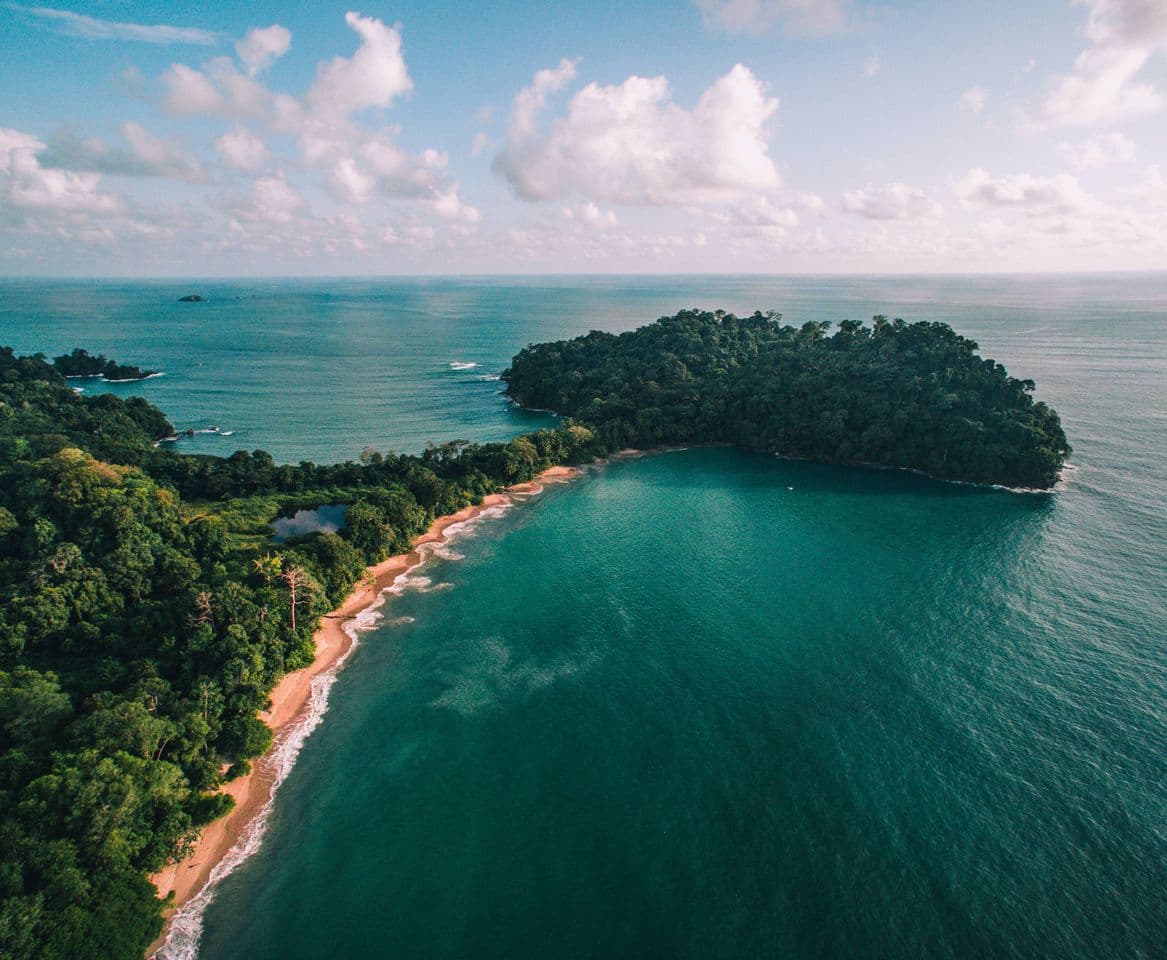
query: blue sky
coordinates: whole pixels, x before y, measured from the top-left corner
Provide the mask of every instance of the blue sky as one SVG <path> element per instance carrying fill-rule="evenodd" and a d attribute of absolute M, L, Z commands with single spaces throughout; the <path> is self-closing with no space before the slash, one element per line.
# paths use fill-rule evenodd
<path fill-rule="evenodd" d="M 0 274 L 117 276 L 601 272 L 930 272 L 1161 269 L 1167 264 L 1167 0 L 1034 0 L 1030 3 L 864 2 L 860 0 L 703 0 L 631 3 L 217 4 L 118 1 L 41 7 L 0 1 Z"/>

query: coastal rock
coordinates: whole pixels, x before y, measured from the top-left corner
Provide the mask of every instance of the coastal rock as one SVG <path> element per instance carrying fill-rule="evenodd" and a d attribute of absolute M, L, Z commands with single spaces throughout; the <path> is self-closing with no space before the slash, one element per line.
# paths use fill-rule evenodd
<path fill-rule="evenodd" d="M 178 298 L 178 302 L 205 302 L 205 298 L 203 296 L 196 294 L 189 294 Z"/>

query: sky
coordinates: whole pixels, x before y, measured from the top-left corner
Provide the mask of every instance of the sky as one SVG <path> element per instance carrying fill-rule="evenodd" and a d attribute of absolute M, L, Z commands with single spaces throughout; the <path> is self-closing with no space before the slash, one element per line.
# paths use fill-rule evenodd
<path fill-rule="evenodd" d="M 694 0 L 584 3 L 497 2 L 214 3 L 109 0 L 48 6 L 0 2 L 0 275 L 118 277 L 597 273 L 917 273 L 1150 270 L 1167 269 L 1167 0 L 982 0 L 975 4 L 943 0 Z"/>

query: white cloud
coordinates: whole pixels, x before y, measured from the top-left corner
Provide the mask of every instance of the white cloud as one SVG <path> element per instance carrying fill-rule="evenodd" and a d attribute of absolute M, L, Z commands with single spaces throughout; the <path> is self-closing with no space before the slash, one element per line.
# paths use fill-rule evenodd
<path fill-rule="evenodd" d="M 0 127 L 0 173 L 8 174 L 11 168 L 13 152 L 19 151 L 30 151 L 34 153 L 44 149 L 46 145 L 35 136 L 12 129 Z"/>
<path fill-rule="evenodd" d="M 510 119 L 510 137 L 515 140 L 534 137 L 537 131 L 538 116 L 545 106 L 550 95 L 559 92 L 572 80 L 576 79 L 578 62 L 563 57 L 557 67 L 541 69 L 534 76 L 532 83 L 523 89 L 515 96 Z"/>
<path fill-rule="evenodd" d="M 971 208 L 1001 207 L 1058 209 L 1064 211 L 1081 209 L 1090 205 L 1090 199 L 1082 190 L 1076 178 L 1067 174 L 1050 177 L 1040 177 L 1025 173 L 995 177 L 982 168 L 973 168 L 965 176 L 953 181 L 953 191 L 962 205 Z"/>
<path fill-rule="evenodd" d="M 798 225 L 801 220 L 795 206 L 814 211 L 822 210 L 822 199 L 812 194 L 789 204 L 780 204 L 763 195 L 749 198 L 734 208 L 730 219 L 735 222 L 755 227 L 788 229 Z"/>
<path fill-rule="evenodd" d="M 161 80 L 166 89 L 163 105 L 169 112 L 182 116 L 205 115 L 237 118 L 266 116 L 271 110 L 271 95 L 263 86 L 240 72 L 228 58 L 219 57 L 207 64 L 205 71 L 199 71 L 182 64 L 174 64 L 163 73 Z"/>
<path fill-rule="evenodd" d="M 223 100 L 221 95 L 209 78 L 200 72 L 181 64 L 173 64 L 163 75 L 161 79 L 167 90 L 163 104 L 172 112 L 178 114 L 191 114 L 216 113 L 222 108 Z"/>
<path fill-rule="evenodd" d="M 327 173 L 330 187 L 335 195 L 349 203 L 367 203 L 373 198 L 377 184 L 376 177 L 364 170 L 353 157 L 344 155 L 335 159 Z"/>
<path fill-rule="evenodd" d="M 959 102 L 962 107 L 972 113 L 979 114 L 983 111 L 986 104 L 989 93 L 987 89 L 981 86 L 975 86 L 965 91 L 962 95 Z"/>
<path fill-rule="evenodd" d="M 1131 161 L 1135 158 L 1136 148 L 1134 141 L 1119 132 L 1113 132 L 1102 136 L 1075 143 L 1063 142 L 1058 145 L 1058 153 L 1077 169 L 1085 169 L 1098 168 L 1118 163 Z"/>
<path fill-rule="evenodd" d="M 373 107 L 387 107 L 395 99 L 410 91 L 413 85 L 404 60 L 400 33 L 376 19 L 350 12 L 345 15 L 346 22 L 362 40 L 357 52 L 350 58 L 338 57 L 319 65 L 316 77 L 305 98 L 306 109 L 318 118 L 337 121 L 359 111 Z"/>
<path fill-rule="evenodd" d="M 567 104 L 566 114 L 553 121 L 547 135 L 540 139 L 536 132 L 539 108 L 546 104 L 546 88 L 561 84 L 574 66 L 564 60 L 551 81 L 542 70 L 533 84 L 516 95 L 510 137 L 493 164 L 520 197 L 529 200 L 551 200 L 577 191 L 588 199 L 631 204 L 717 203 L 731 201 L 745 192 L 774 190 L 781 180 L 769 153 L 765 125 L 778 109 L 778 99 L 767 96 L 764 85 L 744 66 L 737 65 L 702 94 L 692 111 L 673 102 L 667 79 L 634 76 L 615 86 L 586 85 Z"/>
<path fill-rule="evenodd" d="M 430 202 L 433 210 L 441 219 L 449 221 L 460 221 L 464 223 L 477 223 L 481 218 L 480 211 L 460 199 L 457 183 L 453 183 L 444 188 L 435 190 Z"/>
<path fill-rule="evenodd" d="M 1033 58 L 1029 58 L 1022 67 L 1022 73 L 1029 73 L 1033 71 L 1037 64 L 1036 60 Z"/>
<path fill-rule="evenodd" d="M 848 21 L 849 0 L 696 0 L 707 24 L 732 32 L 764 32 L 780 24 L 787 33 L 820 35 L 844 29 Z"/>
<path fill-rule="evenodd" d="M 127 121 L 121 125 L 120 132 L 129 149 L 109 147 L 99 140 L 71 141 L 67 138 L 52 138 L 48 154 L 40 156 L 41 162 L 47 166 L 71 167 L 110 174 L 151 177 L 187 181 L 199 181 L 205 179 L 205 174 L 197 160 L 177 144 L 164 141 L 135 122 Z M 70 144 L 73 148 L 72 156 L 67 148 Z"/>
<path fill-rule="evenodd" d="M 616 226 L 619 221 L 614 211 L 610 210 L 605 211 L 593 202 L 588 201 L 575 207 L 564 207 L 562 213 L 565 219 L 576 221 L 595 229 L 605 229 Z"/>
<path fill-rule="evenodd" d="M 478 157 L 487 150 L 490 144 L 490 138 L 485 132 L 481 131 L 474 136 L 471 147 L 471 156 Z"/>
<path fill-rule="evenodd" d="M 214 140 L 215 148 L 226 164 L 234 168 L 250 172 L 254 172 L 264 165 L 268 158 L 268 150 L 263 140 L 253 132 L 242 127 L 237 127 Z"/>
<path fill-rule="evenodd" d="M 304 205 L 303 198 L 297 190 L 285 181 L 282 175 L 260 178 L 254 181 L 248 196 L 228 198 L 224 206 L 239 220 L 273 224 L 289 223 L 296 219 Z"/>
<path fill-rule="evenodd" d="M 278 24 L 265 28 L 255 28 L 235 44 L 237 55 L 247 68 L 249 76 L 253 77 L 267 68 L 278 59 L 288 52 L 291 46 L 291 32 Z"/>
<path fill-rule="evenodd" d="M 935 218 L 942 215 L 944 207 L 921 190 L 913 188 L 901 182 L 894 182 L 881 186 L 868 185 L 862 189 L 846 192 L 842 199 L 842 206 L 845 211 L 873 220 L 911 220 L 923 218 Z"/>
<path fill-rule="evenodd" d="M 290 46 L 290 33 L 278 25 L 250 32 L 236 47 L 246 73 L 227 57 L 214 58 L 199 70 L 176 63 L 161 76 L 166 89 L 164 104 L 171 113 L 264 121 L 274 133 L 294 137 L 307 166 L 319 171 L 329 192 L 340 202 L 366 204 L 386 195 L 423 200 L 438 217 L 465 225 L 476 221 L 481 213 L 463 200 L 445 172 L 449 160 L 444 152 L 429 149 L 415 156 L 395 145 L 396 128 L 384 127 L 370 131 L 359 115 L 372 108 L 387 108 L 414 88 L 404 56 L 400 31 L 376 19 L 351 12 L 344 19 L 361 41 L 353 54 L 319 62 L 315 76 L 302 99 L 283 93 L 273 93 L 254 78 Z M 267 147 L 255 134 L 238 129 L 217 139 L 215 148 L 229 165 L 253 172 L 261 168 L 267 157 Z"/>
<path fill-rule="evenodd" d="M 1077 4 L 1087 6 L 1090 14 L 1082 33 L 1092 44 L 1075 59 L 1073 74 L 1056 77 L 1043 106 L 1043 121 L 1051 126 L 1082 125 L 1116 121 L 1161 111 L 1167 101 L 1150 83 L 1136 81 L 1136 77 L 1154 54 L 1167 48 L 1167 4 L 1159 0 L 1073 0 Z"/>
<path fill-rule="evenodd" d="M 215 34 L 204 29 L 174 26 L 162 24 L 149 25 L 104 20 L 69 11 L 46 7 L 25 8 L 15 4 L 7 4 L 9 8 L 31 17 L 36 18 L 56 26 L 63 32 L 88 39 L 102 40 L 134 41 L 164 45 L 180 44 L 213 45 L 219 41 Z"/>
<path fill-rule="evenodd" d="M 215 57 L 198 70 L 182 64 L 174 63 L 159 77 L 166 91 L 162 103 L 169 112 L 182 116 L 204 115 L 231 118 L 263 118 L 273 114 L 276 99 L 271 92 L 254 78 L 253 66 L 263 61 L 255 59 L 255 49 L 249 49 L 247 54 L 253 58 L 246 74 L 240 71 L 235 62 L 227 57 Z"/>
<path fill-rule="evenodd" d="M 116 195 L 101 192 L 98 188 L 101 177 L 99 173 L 44 168 L 39 163 L 33 149 L 26 147 L 17 147 L 9 150 L 6 171 L 8 198 L 13 207 L 51 212 L 102 214 L 116 213 L 122 209 L 122 199 Z"/>
<path fill-rule="evenodd" d="M 863 70 L 864 76 L 870 79 L 875 77 L 881 72 L 881 61 L 878 54 L 873 53 L 869 59 L 865 62 Z"/>

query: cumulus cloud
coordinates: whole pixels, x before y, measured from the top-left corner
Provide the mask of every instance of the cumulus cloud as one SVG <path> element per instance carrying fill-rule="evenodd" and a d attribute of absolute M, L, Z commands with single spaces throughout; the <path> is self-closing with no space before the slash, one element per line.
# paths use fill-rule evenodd
<path fill-rule="evenodd" d="M 942 205 L 928 196 L 924 191 L 910 187 L 902 182 L 894 182 L 881 186 L 868 185 L 862 189 L 846 192 L 842 199 L 842 206 L 845 211 L 873 220 L 909 220 L 940 217 L 944 211 Z"/>
<path fill-rule="evenodd" d="M 964 176 L 953 181 L 953 191 L 962 205 L 969 208 L 1004 207 L 1069 211 L 1081 209 L 1089 205 L 1089 200 L 1076 178 L 1066 173 L 1052 177 L 1040 177 L 1025 173 L 995 177 L 983 168 L 973 168 Z"/>
<path fill-rule="evenodd" d="M 510 119 L 510 135 L 513 140 L 520 140 L 530 138 L 536 134 L 538 117 L 551 95 L 560 91 L 571 81 L 576 78 L 578 61 L 563 58 L 557 67 L 541 69 L 534 76 L 532 83 L 521 90 L 515 96 Z"/>
<path fill-rule="evenodd" d="M 754 227 L 787 229 L 797 226 L 801 220 L 797 208 L 818 212 L 823 208 L 822 200 L 816 195 L 808 194 L 787 203 L 779 203 L 764 195 L 753 197 L 733 208 L 730 218 L 733 222 Z"/>
<path fill-rule="evenodd" d="M 731 32 L 764 32 L 780 25 L 787 33 L 819 35 L 839 31 L 847 25 L 849 0 L 696 0 L 707 24 Z"/>
<path fill-rule="evenodd" d="M 129 145 L 131 155 L 135 162 L 127 168 L 128 172 L 136 172 L 140 175 L 189 180 L 203 179 L 204 174 L 197 162 L 186 154 L 179 146 L 165 142 L 134 122 L 122 123 L 120 132 Z"/>
<path fill-rule="evenodd" d="M 459 188 L 457 183 L 452 183 L 444 187 L 435 189 L 430 202 L 432 209 L 441 219 L 449 221 L 458 221 L 470 224 L 479 222 L 481 215 L 478 209 L 464 202 L 459 195 Z"/>
<path fill-rule="evenodd" d="M 1099 168 L 1118 163 L 1131 161 L 1135 158 L 1136 148 L 1134 141 L 1119 132 L 1113 132 L 1102 136 L 1078 142 L 1063 142 L 1058 145 L 1058 153 L 1077 169 Z"/>
<path fill-rule="evenodd" d="M 260 118 L 272 112 L 272 97 L 269 91 L 249 76 L 241 72 L 228 57 L 217 57 L 210 61 L 203 70 L 197 70 L 182 64 L 174 64 L 163 73 L 161 80 L 166 90 L 162 105 L 170 112 L 177 115 L 206 115 L 230 118 Z"/>
<path fill-rule="evenodd" d="M 52 26 L 67 34 L 93 40 L 135 41 L 163 45 L 188 44 L 209 46 L 218 42 L 217 35 L 204 29 L 158 24 L 150 25 L 104 20 L 70 11 L 46 7 L 24 7 L 14 4 L 7 4 L 8 8 Z"/>
<path fill-rule="evenodd" d="M 974 114 L 979 114 L 984 110 L 989 93 L 987 89 L 981 86 L 974 86 L 964 92 L 961 96 L 959 103 L 962 108 Z"/>
<path fill-rule="evenodd" d="M 387 195 L 436 199 L 438 194 L 445 185 L 445 171 L 449 161 L 445 153 L 430 149 L 415 156 L 397 146 L 388 136 L 373 135 L 358 139 L 305 137 L 301 139 L 305 160 L 311 165 L 325 171 L 330 187 L 337 198 L 356 203 L 370 202 L 379 192 Z"/>
<path fill-rule="evenodd" d="M 0 186 L 12 206 L 19 209 L 56 213 L 110 214 L 118 212 L 124 207 L 120 196 L 99 191 L 101 175 L 97 173 L 45 168 L 39 163 L 33 148 L 17 147 L 9 150 Z"/>
<path fill-rule="evenodd" d="M 168 110 L 177 114 L 213 114 L 222 109 L 223 99 L 213 82 L 203 73 L 181 64 L 174 64 L 163 74 L 161 79 L 166 88 L 164 103 Z"/>
<path fill-rule="evenodd" d="M 288 52 L 291 46 L 291 32 L 278 24 L 265 28 L 255 28 L 248 32 L 245 37 L 238 41 L 235 46 L 238 57 L 247 68 L 248 75 L 252 77 L 265 70 L 278 59 Z"/>
<path fill-rule="evenodd" d="M 387 107 L 395 99 L 412 90 L 413 85 L 404 59 L 400 32 L 376 19 L 350 12 L 345 15 L 346 22 L 362 40 L 360 46 L 352 58 L 336 57 L 318 67 L 316 77 L 305 98 L 306 108 L 318 117 L 338 119 L 371 107 Z"/>
<path fill-rule="evenodd" d="M 412 155 L 395 144 L 396 129 L 384 126 L 370 131 L 362 114 L 376 108 L 387 108 L 414 88 L 405 60 L 400 29 L 350 11 L 344 19 L 360 41 L 354 53 L 320 62 L 312 81 L 302 98 L 269 90 L 255 78 L 291 45 L 291 34 L 279 25 L 250 31 L 235 47 L 244 71 L 231 58 L 216 57 L 198 69 L 174 63 L 160 78 L 165 89 L 164 105 L 171 113 L 259 121 L 275 134 L 294 137 L 306 166 L 319 172 L 332 197 L 344 203 L 366 204 L 384 196 L 413 198 L 423 201 L 437 217 L 465 226 L 479 221 L 480 212 L 461 198 L 457 185 L 446 175 L 447 154 L 433 149 Z M 255 133 L 239 127 L 215 140 L 216 149 L 228 165 L 251 172 L 260 170 L 268 158 L 267 146 Z"/>
<path fill-rule="evenodd" d="M 1077 4 L 1088 6 L 1089 14 L 1083 33 L 1091 45 L 1075 59 L 1073 73 L 1056 78 L 1043 105 L 1043 122 L 1050 126 L 1084 125 L 1116 121 L 1161 111 L 1167 101 L 1151 83 L 1137 81 L 1137 76 L 1151 57 L 1167 48 L 1167 5 L 1160 0 L 1073 0 Z"/>
<path fill-rule="evenodd" d="M 135 122 L 126 121 L 119 130 L 126 145 L 110 145 L 98 138 L 82 138 L 74 129 L 63 130 L 51 137 L 45 149 L 38 154 L 38 160 L 44 167 L 74 169 L 107 174 L 140 177 L 153 177 L 193 182 L 205 179 L 205 173 L 196 159 L 180 146 L 160 139 Z"/>
<path fill-rule="evenodd" d="M 338 56 L 318 64 L 316 75 L 302 101 L 288 95 L 272 93 L 254 77 L 290 48 L 291 33 L 279 25 L 250 31 L 235 47 L 246 74 L 229 57 L 216 57 L 198 69 L 176 62 L 160 78 L 166 92 L 162 103 L 170 112 L 181 115 L 206 115 L 232 118 L 268 116 L 283 132 L 297 134 L 351 133 L 350 116 L 371 107 L 386 107 L 413 88 L 404 59 L 400 33 L 376 19 L 349 12 L 344 19 L 361 40 L 357 50 L 351 57 Z"/>
<path fill-rule="evenodd" d="M 35 136 L 13 129 L 0 127 L 0 173 L 6 174 L 10 172 L 13 154 L 18 151 L 29 151 L 35 153 L 45 148 L 45 144 Z"/>
<path fill-rule="evenodd" d="M 1167 221 L 1156 222 L 1146 211 L 1111 205 L 1085 191 L 1074 176 L 1067 174 L 1045 177 L 1025 173 L 995 176 L 980 168 L 975 168 L 952 183 L 953 191 L 964 207 L 986 213 L 966 238 L 982 244 L 982 253 L 990 251 L 998 257 L 1004 250 L 1016 250 L 1030 255 L 1039 250 L 1060 258 L 1069 247 L 1095 248 L 1112 263 L 1122 266 L 1124 258 L 1136 253 L 1145 259 L 1149 251 L 1167 242 Z M 1124 251 L 1116 262 L 1115 251 Z"/>
<path fill-rule="evenodd" d="M 258 135 L 243 127 L 237 127 L 214 140 L 215 149 L 226 164 L 236 169 L 250 172 L 254 172 L 265 164 L 269 156 L 266 144 Z"/>
<path fill-rule="evenodd" d="M 645 78 L 634 76 L 617 85 L 588 84 L 569 101 L 565 114 L 552 122 L 546 136 L 538 136 L 538 119 L 552 91 L 560 89 L 574 74 L 574 64 L 564 60 L 555 71 L 539 71 L 532 84 L 516 96 L 507 143 L 494 162 L 494 169 L 505 177 L 520 198 L 535 201 L 551 200 L 576 192 L 591 200 L 648 205 L 726 202 L 747 191 L 774 190 L 781 181 L 768 149 L 766 124 L 778 109 L 779 101 L 767 95 L 764 85 L 745 66 L 737 65 L 703 93 L 691 111 L 674 102 L 666 77 Z"/>
<path fill-rule="evenodd" d="M 303 196 L 285 180 L 282 174 L 272 177 L 257 178 L 252 184 L 248 195 L 227 197 L 223 202 L 224 208 L 238 220 L 272 224 L 284 224 L 294 221 L 304 207 Z"/>
<path fill-rule="evenodd" d="M 588 201 L 575 207 L 564 207 L 562 213 L 565 219 L 575 221 L 595 229 L 605 229 L 616 226 L 619 221 L 614 211 L 610 210 L 604 211 L 595 202 Z"/>

